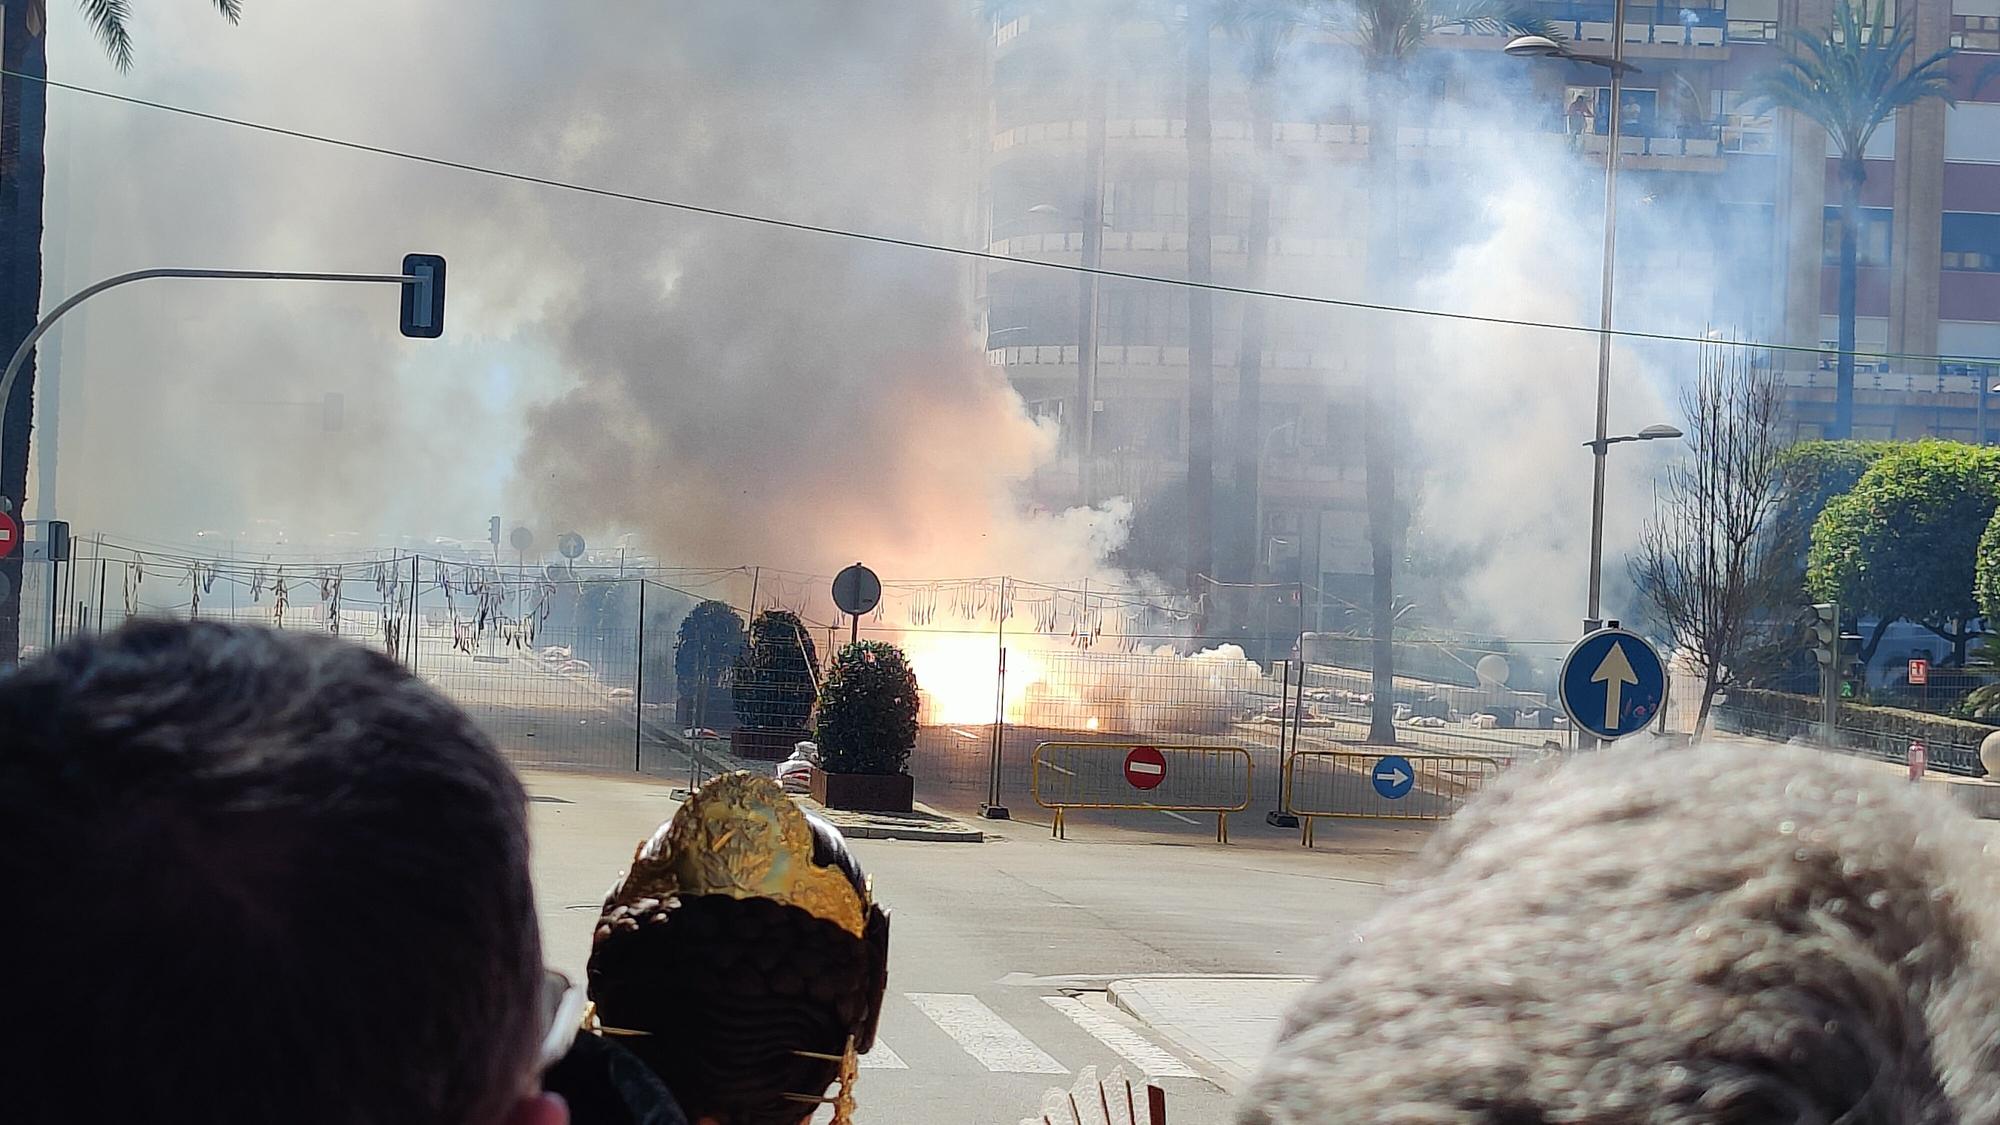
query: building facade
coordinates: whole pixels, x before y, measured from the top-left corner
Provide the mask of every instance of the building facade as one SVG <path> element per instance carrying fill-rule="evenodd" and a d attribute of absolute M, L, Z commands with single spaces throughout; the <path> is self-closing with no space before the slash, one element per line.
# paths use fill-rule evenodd
<path fill-rule="evenodd" d="M 1164 277 L 1188 276 L 1187 96 L 1178 24 L 1157 15 L 1092 26 L 1087 5 L 1025 3 L 997 11 L 989 38 L 990 139 L 985 180 L 988 251 L 1011 260 L 984 270 L 989 356 L 1039 414 L 1061 421 L 1067 455 L 1035 485 L 1051 505 L 1123 494 L 1156 511 L 1161 542 L 1183 536 L 1188 436 L 1189 312 L 1182 288 L 1038 268 L 1039 261 Z M 1627 6 L 1622 36 L 1629 63 L 1620 115 L 1621 229 L 1640 207 L 1664 202 L 1695 218 L 1675 245 L 1619 258 L 1617 324 L 1645 329 L 1651 291 L 1705 277 L 1709 321 L 1749 337 L 1830 349 L 1836 337 L 1838 192 L 1829 140 L 1818 126 L 1754 108 L 1752 78 L 1777 60 L 1785 28 L 1826 29 L 1835 0 L 1691 0 Z M 2000 367 L 1974 362 L 2000 355 L 2000 77 L 1975 90 L 1975 79 L 2000 57 L 2000 0 L 1890 0 L 1889 18 L 1914 23 L 1918 59 L 1949 44 L 1955 108 L 1935 100 L 1902 112 L 1872 145 L 1864 194 L 1857 350 L 1923 357 L 1858 363 L 1855 437 L 2000 437 Z M 1229 519 L 1250 519 L 1258 552 L 1243 577 L 1317 585 L 1330 600 L 1364 602 L 1367 567 L 1359 421 L 1360 355 L 1325 332 L 1323 311 L 1269 303 L 1255 425 L 1238 422 L 1243 304 L 1224 295 L 1213 300 L 1218 563 L 1229 576 Z M 1325 293 L 1328 279 L 1363 274 L 1365 197 L 1327 169 L 1362 168 L 1371 141 L 1356 98 L 1326 97 L 1308 115 L 1277 105 L 1268 164 L 1254 150 L 1251 71 L 1240 35 L 1217 31 L 1211 68 L 1213 280 L 1235 286 L 1249 281 L 1252 180 L 1270 177 L 1269 288 Z M 1585 169 L 1604 159 L 1612 110 L 1603 67 L 1503 56 L 1504 37 L 1445 28 L 1428 39 L 1418 79 L 1440 104 L 1503 92 L 1514 113 L 1470 128 L 1405 111 L 1398 153 L 1412 168 L 1444 170 L 1496 129 L 1566 134 Z M 1832 416 L 1833 356 L 1803 352 L 1781 355 L 1796 436 L 1820 437 Z M 1610 55 L 1614 33 L 1612 0 L 1539 4 L 1578 54 Z M 1311 29 L 1288 50 L 1326 52 L 1329 74 L 1361 71 L 1340 31 Z M 1252 434 L 1260 486 L 1250 513 L 1232 495 L 1232 480 Z M 1602 213 L 1577 214 L 1578 233 L 1596 238 Z M 1426 239 L 1405 237 L 1405 255 L 1425 254 Z M 1170 556 L 1139 560 L 1172 571 Z"/>

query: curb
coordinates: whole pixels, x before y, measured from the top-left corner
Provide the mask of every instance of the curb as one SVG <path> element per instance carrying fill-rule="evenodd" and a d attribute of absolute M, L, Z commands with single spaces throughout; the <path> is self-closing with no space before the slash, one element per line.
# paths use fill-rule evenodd
<path fill-rule="evenodd" d="M 858 813 L 827 809 L 803 794 L 793 794 L 794 800 L 802 807 L 824 818 L 849 839 L 889 839 L 914 842 L 951 843 L 982 843 L 987 838 L 983 831 L 940 813 L 918 801 L 914 807 L 926 820 L 903 819 L 893 815 Z"/>

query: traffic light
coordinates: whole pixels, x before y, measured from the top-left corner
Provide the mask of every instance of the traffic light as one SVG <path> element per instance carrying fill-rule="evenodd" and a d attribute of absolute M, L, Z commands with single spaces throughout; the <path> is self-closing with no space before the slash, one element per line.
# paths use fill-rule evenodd
<path fill-rule="evenodd" d="M 1812 653 L 1821 670 L 1821 739 L 1831 744 L 1838 724 L 1840 699 L 1850 696 L 1844 684 L 1840 658 L 1842 647 L 1840 628 L 1840 610 L 1837 603 L 1817 603 L 1811 606 L 1812 617 L 1811 626 L 1814 643 Z"/>
<path fill-rule="evenodd" d="M 1816 662 L 1824 668 L 1830 670 L 1836 665 L 1840 651 L 1840 616 L 1838 603 L 1818 603 L 1811 606 L 1813 617 L 1811 627 L 1816 645 L 1812 650 Z"/>
<path fill-rule="evenodd" d="M 496 515 L 489 517 L 489 540 L 496 548 L 499 544 L 501 539 L 501 516 Z"/>
<path fill-rule="evenodd" d="M 409 254 L 403 259 L 402 274 L 417 279 L 402 283 L 400 329 L 403 336 L 417 338 L 438 338 L 443 332 L 445 297 L 445 259 L 439 255 Z"/>

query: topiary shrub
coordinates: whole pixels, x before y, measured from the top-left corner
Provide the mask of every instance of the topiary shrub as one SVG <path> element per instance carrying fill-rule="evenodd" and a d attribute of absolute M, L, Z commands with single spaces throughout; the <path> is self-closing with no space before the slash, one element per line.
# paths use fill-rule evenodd
<path fill-rule="evenodd" d="M 749 727 L 795 731 L 805 731 L 816 699 L 817 653 L 809 632 L 794 612 L 774 609 L 760 612 L 750 626 L 748 642 L 737 658 L 732 685 L 733 704 L 740 723 Z"/>
<path fill-rule="evenodd" d="M 746 634 L 742 620 L 727 603 L 712 600 L 701 602 L 683 618 L 677 630 L 674 665 L 679 721 L 690 724 L 699 715 L 704 725 L 721 727 L 726 716 L 719 705 L 721 688 L 743 651 Z"/>
<path fill-rule="evenodd" d="M 836 657 L 821 693 L 817 722 L 817 739 L 823 769 L 830 773 L 884 775 L 905 774 L 918 731 L 918 683 L 903 651 L 891 643 L 864 640 L 844 647 Z"/>

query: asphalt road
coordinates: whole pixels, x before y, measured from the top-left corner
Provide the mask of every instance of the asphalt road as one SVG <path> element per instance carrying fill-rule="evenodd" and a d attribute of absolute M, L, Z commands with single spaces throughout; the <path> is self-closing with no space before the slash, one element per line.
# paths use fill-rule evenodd
<path fill-rule="evenodd" d="M 1067 1085 L 1082 1067 L 1142 1069 L 1162 1075 L 1175 1125 L 1228 1121 L 1230 1079 L 1209 1060 L 1197 1058 L 1112 1008 L 1103 996 L 1110 979 L 1162 974 L 1310 974 L 1330 943 L 1345 939 L 1385 893 L 1382 888 L 1424 838 L 1420 829 L 1354 822 L 1321 832 L 1318 851 L 1300 849 L 1295 835 L 1257 826 L 1224 847 L 1162 819 L 1163 831 L 1139 831 L 1103 822 L 1056 842 L 1034 823 L 994 824 L 999 837 L 979 845 L 863 840 L 853 844 L 894 918 L 890 986 L 879 1041 L 858 1086 L 862 1119 L 949 1125 L 1012 1125 L 1037 1110 L 1046 1089 Z M 550 962 L 580 974 L 599 900 L 636 843 L 675 808 L 666 785 L 645 780 L 559 773 L 530 773 L 538 892 Z"/>

